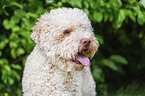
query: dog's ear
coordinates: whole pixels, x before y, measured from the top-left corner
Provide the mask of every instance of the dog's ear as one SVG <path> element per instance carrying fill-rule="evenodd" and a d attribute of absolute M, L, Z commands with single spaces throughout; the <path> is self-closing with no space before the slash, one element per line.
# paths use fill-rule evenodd
<path fill-rule="evenodd" d="M 98 53 L 99 43 L 95 37 L 92 44 L 92 54 L 90 55 L 91 59 L 92 59 L 96 52 L 97 51 Z"/>
<path fill-rule="evenodd" d="M 38 22 L 36 22 L 36 24 L 32 29 L 33 31 L 31 35 L 32 40 L 36 41 L 35 42 L 35 43 L 39 43 L 40 41 L 41 28 L 41 24 Z"/>

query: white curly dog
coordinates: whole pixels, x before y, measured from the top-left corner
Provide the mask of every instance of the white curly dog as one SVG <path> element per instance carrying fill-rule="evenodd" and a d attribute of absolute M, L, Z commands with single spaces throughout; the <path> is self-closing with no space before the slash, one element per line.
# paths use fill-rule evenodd
<path fill-rule="evenodd" d="M 82 10 L 75 8 L 74 9 L 70 8 L 58 8 L 50 11 L 50 13 L 46 13 L 40 17 L 39 21 L 36 24 L 33 29 L 32 33 L 31 38 L 35 41 L 36 45 L 33 51 L 29 56 L 27 59 L 25 67 L 24 72 L 22 83 L 23 95 L 26 96 L 94 96 L 96 95 L 95 88 L 95 83 L 90 71 L 90 62 L 89 58 L 91 59 L 94 55 L 98 48 L 99 44 L 94 35 L 93 30 L 91 26 L 91 24 L 87 16 Z"/>

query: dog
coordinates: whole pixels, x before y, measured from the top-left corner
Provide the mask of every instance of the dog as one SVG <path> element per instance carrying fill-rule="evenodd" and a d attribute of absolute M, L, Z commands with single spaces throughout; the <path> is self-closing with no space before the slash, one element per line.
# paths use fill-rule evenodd
<path fill-rule="evenodd" d="M 75 8 L 68 8 L 62 7 L 64 8 L 51 9 L 50 13 L 46 13 L 42 15 L 41 16 L 36 23 L 36 25 L 32 28 L 33 30 L 31 37 L 34 41 L 36 44 L 36 46 L 28 57 L 26 62 L 24 71 L 23 76 L 22 85 L 23 95 L 26 96 L 94 96 L 96 95 L 95 86 L 96 85 L 90 71 L 90 60 L 94 55 L 97 50 L 98 50 L 99 44 L 96 37 L 94 35 L 90 20 L 88 18 L 87 14 L 82 11 L 81 9 Z"/>

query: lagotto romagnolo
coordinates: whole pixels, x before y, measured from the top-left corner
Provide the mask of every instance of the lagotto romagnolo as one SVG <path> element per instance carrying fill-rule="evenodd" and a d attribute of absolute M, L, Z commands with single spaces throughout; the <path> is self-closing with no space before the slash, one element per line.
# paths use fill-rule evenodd
<path fill-rule="evenodd" d="M 50 11 L 50 13 L 46 13 L 41 16 L 36 23 L 36 24 L 33 28 L 32 27 L 33 31 L 31 35 L 31 38 L 35 41 L 36 45 L 34 49 L 28 57 L 26 62 L 23 76 L 22 85 L 23 95 L 26 96 L 94 96 L 96 95 L 95 88 L 95 83 L 90 71 L 90 60 L 94 55 L 97 50 L 98 50 L 99 44 L 97 40 L 94 35 L 90 20 L 89 20 L 87 15 L 82 10 L 75 8 L 58 8 Z"/>

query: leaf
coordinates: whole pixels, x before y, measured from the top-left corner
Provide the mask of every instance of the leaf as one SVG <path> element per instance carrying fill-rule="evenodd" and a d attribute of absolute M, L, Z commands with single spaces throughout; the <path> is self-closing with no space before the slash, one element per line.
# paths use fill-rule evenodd
<path fill-rule="evenodd" d="M 103 72 L 101 68 L 96 67 L 92 73 L 93 76 L 96 81 L 99 81 L 104 82 L 104 77 Z"/>
<path fill-rule="evenodd" d="M 4 19 L 3 24 L 4 28 L 7 30 L 11 29 L 11 25 L 8 19 Z"/>
<path fill-rule="evenodd" d="M 108 59 L 103 59 L 101 62 L 102 64 L 106 66 L 115 71 L 119 70 L 118 69 L 115 63 L 112 61 Z"/>
<path fill-rule="evenodd" d="M 6 38 L 4 38 L 4 40 L 0 42 L 0 49 L 4 49 L 8 43 L 10 41 Z"/>
<path fill-rule="evenodd" d="M 125 15 L 124 10 L 119 10 L 118 21 L 119 22 L 123 22 L 125 19 Z"/>
<path fill-rule="evenodd" d="M 112 14 L 108 14 L 110 15 L 107 17 L 109 17 L 109 21 L 112 22 L 114 18 Z"/>
<path fill-rule="evenodd" d="M 116 6 L 117 7 L 121 7 L 122 5 L 122 4 L 121 0 L 112 0 L 112 4 L 113 2 Z"/>
<path fill-rule="evenodd" d="M 141 39 L 143 36 L 143 32 L 140 32 L 138 35 L 139 38 Z"/>
<path fill-rule="evenodd" d="M 144 7 L 145 9 L 145 0 L 141 0 L 140 2 Z"/>
<path fill-rule="evenodd" d="M 11 86 L 14 82 L 14 79 L 10 77 L 8 77 L 8 82 Z"/>
<path fill-rule="evenodd" d="M 4 70 L 2 70 L 2 77 L 1 78 L 4 83 L 7 84 L 7 79 L 8 79 L 5 73 L 7 72 Z"/>
<path fill-rule="evenodd" d="M 17 56 L 19 56 L 25 53 L 25 50 L 22 48 L 18 48 L 16 52 L 17 54 Z"/>
<path fill-rule="evenodd" d="M 16 42 L 12 41 L 9 43 L 10 48 L 17 48 L 18 46 L 18 44 Z"/>
<path fill-rule="evenodd" d="M 0 58 L 2 55 L 2 51 L 0 51 Z"/>
<path fill-rule="evenodd" d="M 18 71 L 13 70 L 12 69 L 11 74 L 12 77 L 18 79 L 16 80 L 20 80 L 20 77 L 18 73 L 16 72 Z"/>
<path fill-rule="evenodd" d="M 98 0 L 100 4 L 100 6 L 104 6 L 105 4 L 104 0 Z"/>
<path fill-rule="evenodd" d="M 12 33 L 9 38 L 11 38 L 9 39 L 15 42 L 17 41 L 18 44 L 19 39 L 20 39 L 17 33 L 13 32 Z"/>
<path fill-rule="evenodd" d="M 45 10 L 43 7 L 39 6 L 36 12 L 36 14 L 44 14 Z"/>
<path fill-rule="evenodd" d="M 23 31 L 19 34 L 22 36 L 27 40 L 31 40 L 30 35 L 32 34 L 28 31 Z"/>
<path fill-rule="evenodd" d="M 128 0 L 129 3 L 132 4 L 136 2 L 138 0 Z"/>
<path fill-rule="evenodd" d="M 103 16 L 102 12 L 99 12 L 95 11 L 93 15 L 94 20 L 98 22 L 99 23 L 102 21 L 103 17 Z"/>
<path fill-rule="evenodd" d="M 24 7 L 22 5 L 16 2 L 12 2 L 14 3 L 10 4 L 18 7 L 22 9 Z"/>
<path fill-rule="evenodd" d="M 9 96 L 9 94 L 8 93 L 4 93 L 4 96 Z"/>
<path fill-rule="evenodd" d="M 116 0 L 117 5 L 120 7 L 122 6 L 122 4 L 121 0 Z"/>
<path fill-rule="evenodd" d="M 111 4 L 110 4 L 113 9 L 113 10 L 117 11 L 119 7 L 120 8 L 122 5 L 122 4 L 121 0 L 110 0 L 111 2 Z"/>
<path fill-rule="evenodd" d="M 106 15 L 104 12 L 104 22 L 106 22 L 107 21 L 109 17 L 107 13 Z"/>
<path fill-rule="evenodd" d="M 0 89 L 1 91 L 4 87 L 5 88 L 4 84 L 0 83 Z"/>
<path fill-rule="evenodd" d="M 55 0 L 45 0 L 46 4 L 51 4 L 55 2 Z"/>
<path fill-rule="evenodd" d="M 25 66 L 25 65 L 28 55 L 24 58 L 23 57 L 22 64 L 24 68 Z"/>
<path fill-rule="evenodd" d="M 87 10 L 89 7 L 89 3 L 86 1 L 84 1 L 84 5 Z"/>
<path fill-rule="evenodd" d="M 20 65 L 16 64 L 11 64 L 11 67 L 18 70 L 22 70 L 22 67 Z"/>
<path fill-rule="evenodd" d="M 136 18 L 135 13 L 130 10 L 126 10 L 124 11 L 127 16 L 134 22 L 136 22 Z"/>
<path fill-rule="evenodd" d="M 5 5 L 2 6 L 2 8 L 6 16 L 9 16 L 9 14 L 6 10 L 6 7 L 10 5 L 5 4 Z"/>
<path fill-rule="evenodd" d="M 58 2 L 57 5 L 57 7 L 62 7 L 63 5 L 63 3 L 62 2 Z"/>
<path fill-rule="evenodd" d="M 21 29 L 20 28 L 19 26 L 15 26 L 12 28 L 12 32 L 17 32 Z"/>
<path fill-rule="evenodd" d="M 14 14 L 18 17 L 20 18 L 26 15 L 25 11 L 21 10 L 22 9 L 18 9 L 14 11 Z"/>
<path fill-rule="evenodd" d="M 20 19 L 18 16 L 14 15 L 13 15 L 10 20 L 10 23 L 17 24 L 19 23 Z"/>
<path fill-rule="evenodd" d="M 22 23 L 22 28 L 30 30 L 30 28 L 32 28 L 34 26 L 32 21 L 31 23 L 30 20 L 24 17 L 22 19 L 21 25 Z"/>
<path fill-rule="evenodd" d="M 30 12 L 28 12 L 27 15 L 34 18 L 38 18 L 37 15 L 37 14 Z"/>
<path fill-rule="evenodd" d="M 10 66 L 6 65 L 3 66 L 5 71 L 10 72 L 11 70 Z"/>
<path fill-rule="evenodd" d="M 125 66 L 128 62 L 125 58 L 119 55 L 111 55 L 109 59 L 113 61 L 121 64 L 125 64 Z"/>
<path fill-rule="evenodd" d="M 90 7 L 93 9 L 96 9 L 98 7 L 94 5 L 99 4 L 96 2 L 88 2 L 90 3 Z M 99 1 L 100 0 L 98 0 L 98 1 Z"/>
<path fill-rule="evenodd" d="M 95 36 L 98 40 L 100 44 L 103 44 L 104 42 L 103 37 L 100 35 L 95 35 Z"/>
<path fill-rule="evenodd" d="M 88 16 L 89 14 L 89 10 L 85 8 L 85 9 L 82 10 L 85 12 Z"/>
<path fill-rule="evenodd" d="M 8 65 L 9 62 L 8 61 L 6 58 L 1 58 L 0 61 L 0 66 Z"/>
<path fill-rule="evenodd" d="M 133 9 L 138 15 L 139 10 L 140 12 L 140 7 L 139 6 L 135 6 L 134 5 Z"/>
<path fill-rule="evenodd" d="M 143 25 L 145 22 L 144 16 L 143 15 L 141 11 L 138 12 L 137 20 L 138 24 Z"/>
<path fill-rule="evenodd" d="M 66 0 L 68 3 L 74 7 L 77 7 L 82 8 L 82 5 L 81 0 L 67 0 L 69 1 Z"/>
<path fill-rule="evenodd" d="M 10 52 L 13 59 L 16 59 L 16 53 L 15 49 L 11 49 L 11 51 Z"/>
<path fill-rule="evenodd" d="M 114 22 L 113 23 L 113 27 L 117 29 L 121 27 L 123 22 L 125 19 L 125 15 L 124 10 L 119 10 L 118 16 L 116 21 Z"/>

